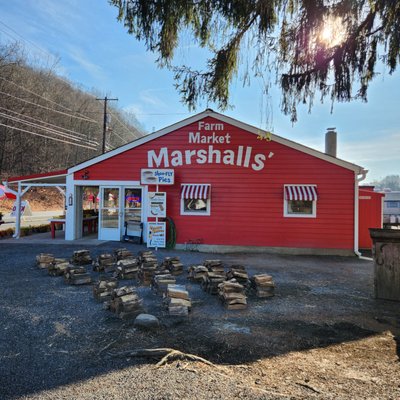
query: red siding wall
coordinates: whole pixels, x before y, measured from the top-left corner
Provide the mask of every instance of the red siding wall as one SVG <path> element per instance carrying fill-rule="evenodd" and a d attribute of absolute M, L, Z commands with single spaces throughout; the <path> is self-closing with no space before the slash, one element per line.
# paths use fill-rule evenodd
<path fill-rule="evenodd" d="M 382 193 L 373 192 L 373 186 L 372 189 L 360 189 L 359 192 L 359 249 L 372 249 L 372 241 L 369 232 L 369 228 L 382 228 L 382 198 L 386 195 Z"/>
<path fill-rule="evenodd" d="M 173 218 L 177 227 L 177 243 L 183 243 L 190 239 L 202 238 L 204 244 L 258 246 L 353 249 L 354 201 L 354 172 L 275 142 L 259 141 L 256 135 L 225 123 L 225 130 L 216 134 L 231 133 L 231 144 L 213 144 L 215 150 L 235 149 L 239 146 L 252 146 L 253 154 L 262 153 L 268 156 L 270 152 L 274 153 L 273 157 L 267 159 L 263 170 L 255 171 L 251 168 L 220 164 L 200 164 L 194 163 L 177 167 L 168 166 L 175 169 L 175 185 L 162 187 L 167 193 L 167 214 Z M 206 144 L 188 144 L 188 132 L 197 132 L 198 122 L 192 124 L 85 169 L 89 171 L 89 180 L 125 180 L 140 181 L 140 168 L 148 168 L 147 152 L 152 149 L 158 152 L 161 147 L 168 147 L 168 151 L 207 148 Z M 316 184 L 319 196 L 317 204 L 317 218 L 283 218 L 283 190 L 284 184 Z M 180 187 L 181 183 L 204 183 L 211 184 L 211 216 L 180 216 Z M 77 171 L 74 179 L 81 179 L 83 171 Z M 202 121 L 222 123 L 209 117 Z M 166 168 L 162 165 L 158 168 Z"/>

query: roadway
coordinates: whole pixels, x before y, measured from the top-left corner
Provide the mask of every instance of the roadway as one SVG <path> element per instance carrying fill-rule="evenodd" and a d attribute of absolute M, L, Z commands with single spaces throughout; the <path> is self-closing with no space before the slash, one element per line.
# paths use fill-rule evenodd
<path fill-rule="evenodd" d="M 32 216 L 25 216 L 21 218 L 21 227 L 33 226 L 37 226 L 49 223 L 49 219 L 59 216 L 63 214 L 62 209 L 57 211 L 46 211 L 32 212 Z M 0 225 L 0 230 L 5 230 L 11 228 L 15 228 L 15 217 L 11 217 L 8 215 L 3 215 L 3 219 L 4 223 Z"/>

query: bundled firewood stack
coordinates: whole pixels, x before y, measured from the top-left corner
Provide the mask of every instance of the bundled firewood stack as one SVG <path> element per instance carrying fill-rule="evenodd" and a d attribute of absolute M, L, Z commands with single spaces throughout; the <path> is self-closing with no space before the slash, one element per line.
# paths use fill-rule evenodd
<path fill-rule="evenodd" d="M 73 266 L 71 265 L 67 259 L 56 258 L 54 264 L 49 265 L 48 270 L 48 274 L 51 276 L 63 276 L 68 268 Z"/>
<path fill-rule="evenodd" d="M 165 303 L 169 313 L 169 315 L 174 316 L 187 316 L 191 308 L 191 300 L 188 292 L 183 285 L 170 284 L 167 288 L 167 291 L 165 299 Z"/>
<path fill-rule="evenodd" d="M 232 265 L 226 274 L 227 280 L 236 279 L 237 282 L 244 286 L 247 291 L 251 288 L 251 282 L 249 278 L 248 274 L 244 266 L 240 265 Z"/>
<path fill-rule="evenodd" d="M 156 257 L 152 251 L 145 251 L 140 254 L 140 261 L 141 263 L 139 271 L 139 278 L 143 285 L 149 286 L 150 285 L 155 274 L 158 269 L 158 262 Z"/>
<path fill-rule="evenodd" d="M 110 277 L 104 277 L 104 276 L 99 278 L 99 281 L 95 282 L 93 286 L 93 293 L 96 300 L 102 302 L 109 300 L 111 300 L 111 296 L 114 289 L 118 288 L 118 281 L 116 278 Z"/>
<path fill-rule="evenodd" d="M 119 248 L 114 250 L 114 256 L 117 261 L 128 258 L 133 257 L 133 253 L 127 249 L 125 248 Z"/>
<path fill-rule="evenodd" d="M 154 273 L 154 275 L 163 275 L 170 274 L 170 272 L 165 262 L 161 262 L 157 267 Z"/>
<path fill-rule="evenodd" d="M 111 294 L 111 299 L 109 302 L 105 302 L 105 308 L 107 308 L 111 311 L 115 313 L 121 318 L 131 318 L 135 317 L 142 312 L 142 302 L 137 293 L 134 287 L 130 286 L 123 286 L 123 287 L 114 289 Z"/>
<path fill-rule="evenodd" d="M 99 272 L 109 272 L 113 270 L 114 270 L 114 259 L 112 254 L 106 253 L 98 256 L 93 262 L 93 270 Z"/>
<path fill-rule="evenodd" d="M 193 265 L 188 268 L 188 279 L 198 282 L 201 282 L 203 279 L 203 277 L 207 276 L 208 272 L 208 270 L 205 266 L 201 265 Z"/>
<path fill-rule="evenodd" d="M 224 282 L 226 278 L 224 274 L 211 272 L 207 272 L 207 275 L 203 276 L 202 279 L 201 286 L 203 290 L 209 293 L 214 295 L 218 294 L 218 287 L 220 283 Z"/>
<path fill-rule="evenodd" d="M 64 281 L 68 284 L 75 285 L 79 285 L 90 284 L 91 282 L 91 277 L 89 273 L 87 273 L 86 268 L 82 266 L 71 266 L 66 269 L 64 276 Z"/>
<path fill-rule="evenodd" d="M 71 264 L 80 266 L 83 265 L 87 265 L 92 263 L 92 259 L 89 250 L 77 250 L 79 251 L 74 251 L 71 261 Z"/>
<path fill-rule="evenodd" d="M 114 275 L 116 277 L 119 279 L 132 279 L 136 280 L 138 279 L 138 275 L 140 263 L 138 258 L 133 257 L 129 257 L 129 258 L 122 259 L 117 262 L 116 269 Z"/>
<path fill-rule="evenodd" d="M 172 275 L 176 276 L 182 274 L 183 272 L 183 265 L 180 260 L 181 259 L 178 256 L 174 257 L 166 257 L 163 262 Z"/>
<path fill-rule="evenodd" d="M 271 276 L 267 274 L 256 274 L 251 278 L 252 286 L 255 290 L 256 294 L 257 297 L 262 298 L 272 297 L 274 296 L 274 292 L 275 286 L 272 276 Z"/>
<path fill-rule="evenodd" d="M 152 287 L 158 294 L 162 294 L 166 293 L 169 284 L 176 284 L 176 279 L 173 275 L 166 273 L 168 274 L 158 274 L 153 277 L 152 283 Z"/>
<path fill-rule="evenodd" d="M 220 283 L 218 290 L 219 296 L 225 307 L 229 310 L 239 310 L 247 308 L 247 300 L 244 286 L 239 283 L 234 279 Z"/>
<path fill-rule="evenodd" d="M 52 254 L 44 253 L 40 253 L 40 254 L 36 256 L 36 265 L 41 269 L 47 269 L 50 267 L 55 264 L 55 258 Z"/>
<path fill-rule="evenodd" d="M 221 260 L 206 260 L 204 261 L 204 265 L 208 270 L 209 271 L 218 274 L 225 274 L 225 271 L 222 263 Z"/>

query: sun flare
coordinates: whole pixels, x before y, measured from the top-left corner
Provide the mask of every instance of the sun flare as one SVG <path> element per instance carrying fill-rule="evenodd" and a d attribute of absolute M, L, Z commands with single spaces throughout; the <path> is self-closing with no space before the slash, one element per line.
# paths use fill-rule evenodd
<path fill-rule="evenodd" d="M 345 38 L 344 27 L 342 21 L 342 19 L 338 17 L 334 18 L 330 17 L 325 20 L 324 24 L 319 36 L 319 40 L 327 47 L 333 47 L 338 45 L 343 42 Z"/>

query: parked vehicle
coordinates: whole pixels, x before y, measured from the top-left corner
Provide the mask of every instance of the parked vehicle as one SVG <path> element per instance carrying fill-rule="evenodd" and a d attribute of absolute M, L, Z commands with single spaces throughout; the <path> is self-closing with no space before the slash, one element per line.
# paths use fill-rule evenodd
<path fill-rule="evenodd" d="M 400 224 L 400 191 L 391 191 L 385 193 L 383 212 L 383 220 L 384 224 Z"/>

